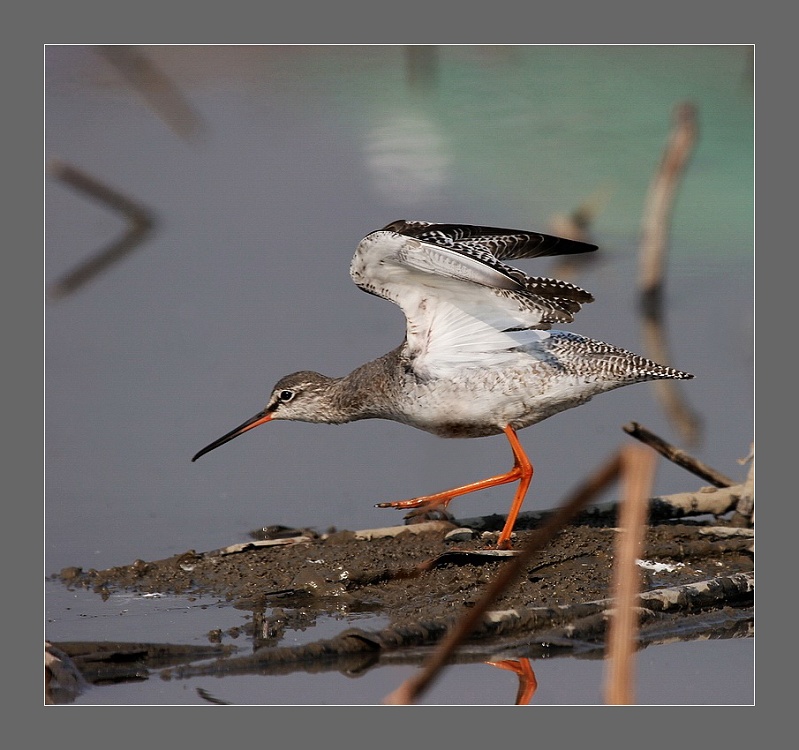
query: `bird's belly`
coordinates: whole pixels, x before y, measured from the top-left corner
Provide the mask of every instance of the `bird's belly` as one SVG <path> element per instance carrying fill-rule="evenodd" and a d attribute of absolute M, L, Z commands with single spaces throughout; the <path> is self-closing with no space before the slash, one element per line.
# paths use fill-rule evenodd
<path fill-rule="evenodd" d="M 555 414 L 583 403 L 594 395 L 594 389 L 578 382 L 540 385 L 529 377 L 529 372 L 519 373 L 519 377 L 509 377 L 507 372 L 501 377 L 492 377 L 483 370 L 478 370 L 472 378 L 467 375 L 451 380 L 439 379 L 433 384 L 418 383 L 408 391 L 410 397 L 406 402 L 401 421 L 428 432 L 444 437 L 479 437 L 501 434 L 506 425 L 518 429 L 534 424 Z"/>

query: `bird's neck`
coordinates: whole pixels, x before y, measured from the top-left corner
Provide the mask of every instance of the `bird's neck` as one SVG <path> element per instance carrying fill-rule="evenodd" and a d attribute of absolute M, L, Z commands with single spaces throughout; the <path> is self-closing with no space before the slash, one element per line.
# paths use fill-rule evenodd
<path fill-rule="evenodd" d="M 341 422 L 348 422 L 362 419 L 383 417 L 390 413 L 395 400 L 393 390 L 396 385 L 396 369 L 398 365 L 400 347 L 379 358 L 363 364 L 344 377 L 332 379 L 330 393 L 331 407 L 342 417 Z"/>

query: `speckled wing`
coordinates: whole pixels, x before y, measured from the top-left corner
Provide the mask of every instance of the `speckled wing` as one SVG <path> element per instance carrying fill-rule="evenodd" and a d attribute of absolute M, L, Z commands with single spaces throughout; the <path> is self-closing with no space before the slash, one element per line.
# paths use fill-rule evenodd
<path fill-rule="evenodd" d="M 351 278 L 363 290 L 391 301 L 401 307 L 407 319 L 406 354 L 419 372 L 444 374 L 451 368 L 497 364 L 513 357 L 516 349 L 541 339 L 541 334 L 555 322 L 571 322 L 582 304 L 594 300 L 589 293 L 572 284 L 553 279 L 530 277 L 500 260 L 495 253 L 520 257 L 529 257 L 591 250 L 593 246 L 530 232 L 473 226 L 400 221 L 369 234 L 359 243 L 350 267 Z"/>
<path fill-rule="evenodd" d="M 392 231 L 442 247 L 449 247 L 482 259 L 489 255 L 499 261 L 506 260 L 575 254 L 595 251 L 597 247 L 592 244 L 531 231 L 498 228 L 473 225 L 432 223 L 421 221 L 398 220 L 384 227 L 384 231 Z"/>
<path fill-rule="evenodd" d="M 418 270 L 480 284 L 495 289 L 495 294 L 520 310 L 527 312 L 531 327 L 548 328 L 554 323 L 570 323 L 583 304 L 594 301 L 591 294 L 577 286 L 561 280 L 530 276 L 502 261 L 510 259 L 532 258 L 589 252 L 596 250 L 596 245 L 531 231 L 458 224 L 439 224 L 421 221 L 398 220 L 389 224 L 380 231 L 396 233 L 420 242 L 424 252 L 408 252 L 404 262 Z"/>

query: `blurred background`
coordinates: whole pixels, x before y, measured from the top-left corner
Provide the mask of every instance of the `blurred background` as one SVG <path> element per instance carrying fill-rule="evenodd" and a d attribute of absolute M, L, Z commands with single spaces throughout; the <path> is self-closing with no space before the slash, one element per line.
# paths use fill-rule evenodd
<path fill-rule="evenodd" d="M 279 423 L 260 428 L 191 464 L 194 453 L 262 408 L 276 379 L 301 368 L 338 376 L 400 344 L 405 329 L 401 310 L 356 288 L 348 276 L 348 261 L 362 236 L 398 218 L 470 223 L 553 232 L 584 232 L 601 248 L 589 262 L 566 268 L 553 259 L 517 263 L 530 274 L 567 276 L 596 296 L 568 329 L 654 357 L 638 305 L 638 256 L 647 191 L 659 166 L 678 104 L 690 102 L 697 113 L 698 137 L 679 187 L 671 218 L 661 323 L 668 364 L 696 374 L 667 399 L 650 383 L 621 389 L 534 426 L 519 435 L 537 470 L 523 510 L 550 509 L 627 440 L 621 426 L 634 420 L 739 482 L 753 437 L 753 47 L 743 46 L 49 46 L 45 48 L 46 269 L 45 278 L 46 414 L 45 574 L 70 566 L 101 568 L 240 542 L 261 525 L 356 529 L 402 523 L 400 512 L 374 509 L 374 503 L 425 494 L 504 471 L 512 462 L 505 439 L 443 440 L 395 423 L 370 421 L 338 426 Z M 449 509 L 461 517 L 506 512 L 511 496 L 505 487 L 457 499 Z M 704 482 L 661 459 L 654 489 L 659 494 L 695 490 Z M 71 628 L 49 586 L 52 639 Z"/>

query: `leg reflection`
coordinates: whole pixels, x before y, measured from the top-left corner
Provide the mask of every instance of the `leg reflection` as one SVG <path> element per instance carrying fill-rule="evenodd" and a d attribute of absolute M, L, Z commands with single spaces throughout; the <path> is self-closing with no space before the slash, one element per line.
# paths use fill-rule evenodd
<path fill-rule="evenodd" d="M 534 694 L 537 688 L 537 681 L 529 658 L 517 659 L 487 662 L 486 663 L 499 668 L 514 672 L 518 676 L 519 684 L 515 702 L 515 705 L 528 705 Z"/>

